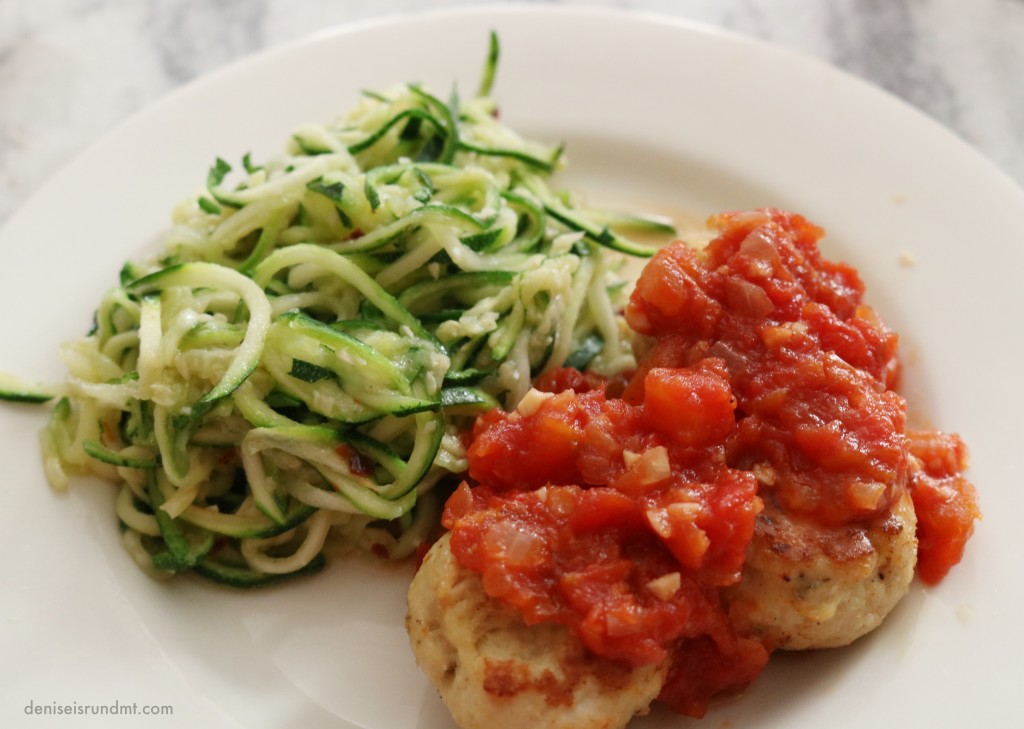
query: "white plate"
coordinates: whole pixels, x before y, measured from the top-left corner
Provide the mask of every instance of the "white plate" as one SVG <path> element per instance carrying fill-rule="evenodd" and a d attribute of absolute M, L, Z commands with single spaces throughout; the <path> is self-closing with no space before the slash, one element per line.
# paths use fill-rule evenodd
<path fill-rule="evenodd" d="M 498 30 L 504 50 L 496 90 L 504 120 L 525 132 L 568 145 L 571 183 L 599 200 L 672 210 L 699 217 L 721 210 L 773 204 L 802 212 L 829 230 L 825 250 L 860 267 L 872 300 L 903 335 L 907 393 L 919 420 L 961 433 L 973 450 L 972 476 L 980 487 L 985 515 L 962 565 L 938 588 L 915 587 L 883 629 L 848 650 L 778 658 L 745 697 L 714 709 L 704 725 L 750 727 L 975 726 L 1005 726 L 1016 713 L 1022 673 L 1015 651 L 1023 644 L 1020 515 L 1024 508 L 1013 452 L 1020 450 L 1023 401 L 1017 373 L 1024 350 L 1020 327 L 1023 193 L 977 154 L 930 120 L 878 90 L 816 62 L 735 36 L 646 16 L 584 10 L 520 8 L 448 12 L 345 28 L 248 60 L 186 87 L 128 122 L 70 165 L 9 221 L 0 234 L 0 311 L 5 312 L 1 368 L 43 378 L 59 378 L 55 347 L 87 330 L 94 305 L 125 259 L 145 254 L 165 226 L 172 205 L 198 187 L 216 154 L 235 160 L 249 150 L 258 159 L 277 153 L 292 128 L 305 121 L 326 121 L 353 104 L 360 90 L 416 80 L 446 93 L 454 81 L 468 93 L 475 89 L 490 29 Z M 316 579 L 260 593 L 223 592 L 185 579 L 156 585 L 138 571 L 118 545 L 108 487 L 87 481 L 58 496 L 44 484 L 35 440 L 44 415 L 29 407 L 1 408 L 3 587 L 0 599 L 1 724 L 65 726 L 67 717 L 27 716 L 37 706 L 85 711 L 93 704 L 171 705 L 176 725 L 405 728 L 450 726 L 445 711 L 414 665 L 401 627 L 408 570 L 338 563 Z M 677 720 L 661 710 L 635 727 L 676 726 Z M 109 725 L 109 720 L 76 715 L 77 725 Z"/>

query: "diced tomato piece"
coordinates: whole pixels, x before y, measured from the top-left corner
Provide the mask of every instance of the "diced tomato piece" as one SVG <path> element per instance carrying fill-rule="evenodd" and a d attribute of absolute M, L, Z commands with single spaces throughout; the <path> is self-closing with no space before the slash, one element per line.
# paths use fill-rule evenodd
<path fill-rule="evenodd" d="M 683 445 L 695 447 L 704 447 L 723 440 L 735 427 L 735 412 L 736 404 L 724 366 L 707 359 L 700 366 L 692 368 L 656 368 L 648 371 L 644 379 L 644 407 L 648 426 Z"/>
<path fill-rule="evenodd" d="M 638 530 L 642 525 L 641 513 L 636 500 L 616 490 L 607 488 L 590 488 L 581 493 L 571 517 L 570 526 L 576 534 L 583 534 L 613 527 L 630 531 Z"/>

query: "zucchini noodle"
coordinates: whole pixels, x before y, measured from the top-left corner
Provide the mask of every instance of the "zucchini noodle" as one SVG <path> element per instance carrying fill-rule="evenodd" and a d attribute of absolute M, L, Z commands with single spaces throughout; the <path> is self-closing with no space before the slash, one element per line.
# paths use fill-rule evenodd
<path fill-rule="evenodd" d="M 651 255 L 652 249 L 633 242 L 547 185 L 565 161 L 560 148 L 525 139 L 499 121 L 490 89 L 497 65 L 497 40 L 493 37 L 478 96 L 444 102 L 416 84 L 366 94 L 351 112 L 331 124 L 299 126 L 280 155 L 257 165 L 246 155 L 239 167 L 217 159 L 202 191 L 178 206 L 158 258 L 124 265 L 118 285 L 103 296 L 90 335 L 62 348 L 69 372 L 42 438 L 46 474 L 54 487 L 65 488 L 71 474 L 94 473 L 119 485 L 116 507 L 125 547 L 150 574 L 189 573 L 245 588 L 317 570 L 334 542 L 398 559 L 413 553 L 436 525 L 443 491 L 467 467 L 462 437 L 477 414 L 493 407 L 514 407 L 539 373 L 568 364 L 610 375 L 635 365 L 619 317 L 626 288 L 615 277 L 620 254 Z M 45 400 L 40 387 L 20 388 L 4 379 L 5 399 Z"/>

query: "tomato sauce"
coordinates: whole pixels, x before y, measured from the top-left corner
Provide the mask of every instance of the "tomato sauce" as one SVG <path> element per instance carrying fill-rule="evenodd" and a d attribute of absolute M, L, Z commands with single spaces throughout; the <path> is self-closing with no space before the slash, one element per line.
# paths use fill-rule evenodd
<path fill-rule="evenodd" d="M 968 460 L 966 447 L 957 436 L 933 431 L 911 431 L 909 435 L 912 458 L 910 490 L 918 518 L 917 536 L 919 541 L 917 572 L 926 583 L 938 583 L 962 558 L 966 544 L 972 533 L 974 521 L 981 517 L 975 487 L 963 476 Z"/>
<path fill-rule="evenodd" d="M 643 270 L 625 313 L 628 324 L 648 343 L 636 371 L 623 383 L 608 383 L 568 369 L 547 373 L 515 412 L 492 411 L 478 419 L 469 451 L 469 478 L 447 502 L 442 523 L 452 532 L 451 548 L 462 564 L 481 574 L 487 594 L 519 610 L 529 624 L 550 621 L 565 624 L 592 652 L 635 665 L 669 661 L 670 671 L 661 698 L 682 713 L 700 717 L 714 695 L 746 686 L 768 662 L 768 648 L 731 628 L 719 592 L 739 580 L 762 500 L 772 498 L 784 512 L 818 523 L 823 530 L 884 515 L 908 488 L 919 516 L 920 576 L 934 583 L 960 559 L 978 513 L 974 489 L 963 476 L 967 454 L 958 437 L 929 432 L 907 433 L 905 403 L 893 389 L 898 379 L 897 338 L 862 301 L 864 287 L 854 268 L 824 260 L 817 247 L 822 231 L 800 216 L 772 209 L 716 217 L 719 235 L 701 251 L 679 243 L 660 251 Z"/>

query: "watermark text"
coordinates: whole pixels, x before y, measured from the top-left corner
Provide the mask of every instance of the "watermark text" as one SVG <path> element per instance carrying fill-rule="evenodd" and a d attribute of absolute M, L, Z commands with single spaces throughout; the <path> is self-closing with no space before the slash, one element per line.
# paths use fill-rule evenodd
<path fill-rule="evenodd" d="M 65 702 L 59 701 L 46 701 L 38 702 L 31 699 L 24 707 L 24 714 L 31 716 L 125 716 L 133 717 L 146 716 L 173 716 L 174 712 L 173 706 L 168 704 L 146 704 L 133 701 L 125 702 L 117 700 L 107 703 L 87 703 L 76 701 Z"/>

